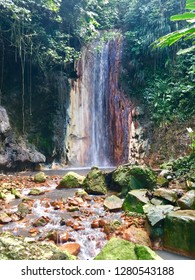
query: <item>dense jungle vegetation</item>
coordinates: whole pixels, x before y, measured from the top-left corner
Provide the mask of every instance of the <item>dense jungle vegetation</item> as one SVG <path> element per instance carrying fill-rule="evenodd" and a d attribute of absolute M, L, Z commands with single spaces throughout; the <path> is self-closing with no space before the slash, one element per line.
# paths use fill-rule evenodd
<path fill-rule="evenodd" d="M 179 14 L 185 11 L 186 0 L 119 0 L 10 0 L 0 0 L 0 103 L 7 108 L 12 122 L 19 133 L 25 135 L 46 155 L 52 155 L 54 147 L 53 132 L 57 114 L 58 118 L 66 118 L 66 104 L 69 98 L 64 95 L 64 90 L 68 94 L 69 87 L 68 78 L 76 79 L 77 75 L 74 70 L 74 62 L 79 58 L 81 47 L 89 43 L 102 30 L 110 30 L 104 38 L 105 41 L 118 29 L 123 35 L 123 57 L 121 71 L 121 86 L 129 96 L 142 100 L 150 110 L 151 119 L 158 125 L 165 125 L 175 119 L 185 120 L 195 114 L 195 72 L 194 65 L 195 59 L 193 51 L 182 55 L 177 55 L 178 49 L 191 45 L 191 40 L 183 41 L 163 49 L 153 49 L 151 44 L 160 37 L 188 25 L 185 21 L 170 22 L 170 17 L 175 14 Z M 63 94 L 60 87 L 64 85 Z"/>

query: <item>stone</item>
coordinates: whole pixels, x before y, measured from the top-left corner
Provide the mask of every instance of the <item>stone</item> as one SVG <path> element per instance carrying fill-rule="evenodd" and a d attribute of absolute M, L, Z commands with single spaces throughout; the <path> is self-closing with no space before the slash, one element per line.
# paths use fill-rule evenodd
<path fill-rule="evenodd" d="M 9 121 L 9 117 L 8 117 L 6 109 L 4 107 L 0 106 L 0 134 L 5 134 L 7 132 L 11 130 L 10 122 Z"/>
<path fill-rule="evenodd" d="M 12 193 L 15 197 L 16 198 L 22 198 L 22 194 L 17 190 L 13 188 L 11 190 L 11 195 Z"/>
<path fill-rule="evenodd" d="M 75 257 L 70 254 L 66 251 L 64 251 L 59 248 L 55 245 L 51 243 L 47 242 L 33 241 L 27 242 L 27 240 L 23 237 L 19 237 L 15 236 L 10 233 L 6 232 L 2 232 L 4 233 L 0 233 L 0 260 L 75 260 Z"/>
<path fill-rule="evenodd" d="M 59 235 L 60 243 L 65 243 L 69 240 L 69 236 L 68 232 L 65 232 Z"/>
<path fill-rule="evenodd" d="M 44 183 L 46 180 L 46 176 L 44 172 L 41 172 L 37 173 L 34 177 L 34 182 L 39 183 Z"/>
<path fill-rule="evenodd" d="M 31 189 L 29 193 L 28 194 L 28 195 L 32 195 L 36 196 L 41 195 L 45 193 L 45 191 L 38 189 L 34 188 L 32 189 Z"/>
<path fill-rule="evenodd" d="M 144 229 L 135 227 L 136 226 L 132 226 L 129 228 L 125 229 L 122 236 L 124 240 L 130 241 L 136 244 L 139 244 L 144 245 L 150 247 L 152 246 L 150 239 L 147 232 Z"/>
<path fill-rule="evenodd" d="M 78 188 L 82 187 L 83 182 L 85 178 L 85 176 L 80 175 L 74 172 L 68 172 L 62 179 L 59 184 L 56 188 L 58 189 L 67 188 Z"/>
<path fill-rule="evenodd" d="M 0 213 L 0 224 L 5 224 L 10 222 L 13 220 L 5 213 Z"/>
<path fill-rule="evenodd" d="M 119 166 L 112 174 L 112 180 L 114 183 L 114 184 L 118 186 L 118 191 L 122 191 L 123 188 L 126 188 L 127 190 L 127 192 L 130 188 L 131 178 L 130 171 L 129 167 L 125 166 Z"/>
<path fill-rule="evenodd" d="M 147 246 L 143 246 L 138 244 L 136 244 L 135 248 L 135 252 L 137 256 L 137 259 L 140 260 L 162 260 L 162 258 Z"/>
<path fill-rule="evenodd" d="M 87 193 L 86 191 L 82 189 L 79 189 L 75 192 L 75 196 L 79 197 L 83 197 L 82 198 L 89 195 Z"/>
<path fill-rule="evenodd" d="M 169 189 L 162 188 L 158 188 L 160 189 L 156 189 L 153 194 L 154 196 L 163 198 L 169 201 L 174 203 L 174 201 L 175 203 L 178 197 L 177 192 L 178 191 Z"/>
<path fill-rule="evenodd" d="M 141 188 L 153 189 L 153 188 L 156 184 L 157 177 L 154 171 L 148 167 L 143 166 L 133 166 L 135 167 L 131 167 L 130 171 L 130 175 L 131 175 L 137 180 L 138 180 L 141 186 Z"/>
<path fill-rule="evenodd" d="M 104 207 L 110 211 L 114 211 L 119 210 L 122 208 L 123 200 L 118 197 L 114 195 L 113 195 L 109 197 L 107 197 L 104 201 Z"/>
<path fill-rule="evenodd" d="M 157 182 L 156 182 L 158 186 L 163 187 L 168 187 L 169 183 L 169 181 L 163 176 L 159 175 L 158 177 L 157 175 Z"/>
<path fill-rule="evenodd" d="M 90 170 L 90 171 L 87 175 L 83 182 L 83 186 L 85 191 L 89 194 L 107 194 L 107 187 L 105 179 L 105 177 L 102 172 L 102 171 L 96 168 L 94 170 L 94 168 Z"/>
<path fill-rule="evenodd" d="M 143 208 L 144 205 L 148 203 L 149 203 L 149 199 L 146 195 L 147 189 L 141 189 L 139 190 L 133 190 L 129 192 L 128 192 L 127 196 L 126 196 L 122 206 L 122 209 L 125 211 L 135 212 L 140 213 L 144 213 Z"/>
<path fill-rule="evenodd" d="M 147 246 L 139 245 L 133 243 L 123 239 L 112 237 L 106 244 L 102 249 L 98 255 L 93 259 L 96 260 L 160 260 L 161 258 L 153 251 L 148 247 Z"/>
<path fill-rule="evenodd" d="M 186 210 L 184 209 L 188 209 L 195 210 L 195 190 L 191 190 L 186 193 L 179 199 L 178 200 L 177 202 L 180 208 Z"/>
<path fill-rule="evenodd" d="M 166 217 L 164 223 L 164 233 L 163 244 L 164 248 L 174 252 L 195 258 L 195 233 L 194 235 L 195 230 L 195 210 L 179 210 L 174 212 L 170 212 Z"/>
<path fill-rule="evenodd" d="M 81 246 L 79 245 L 81 244 L 75 243 L 67 243 L 65 244 L 57 246 L 61 249 L 61 250 L 66 251 L 70 254 L 76 256 L 79 254 Z"/>
<path fill-rule="evenodd" d="M 50 223 L 50 219 L 47 217 L 41 216 L 43 217 L 41 217 L 37 219 L 33 222 L 33 226 L 36 227 L 45 226 L 49 221 Z"/>
<path fill-rule="evenodd" d="M 152 226 L 156 225 L 157 223 L 165 218 L 168 213 L 174 210 L 174 206 L 172 205 L 155 205 L 147 204 L 143 206 L 144 213 L 145 213 L 149 221 Z"/>
<path fill-rule="evenodd" d="M 18 206 L 18 212 L 20 216 L 25 217 L 26 215 L 31 213 L 31 208 L 27 203 L 21 202 Z"/>

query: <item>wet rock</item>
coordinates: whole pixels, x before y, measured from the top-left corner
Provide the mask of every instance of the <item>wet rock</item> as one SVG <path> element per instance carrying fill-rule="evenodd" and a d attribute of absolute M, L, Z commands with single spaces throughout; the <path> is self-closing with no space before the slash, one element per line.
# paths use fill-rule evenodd
<path fill-rule="evenodd" d="M 5 224 L 10 222 L 13 220 L 5 213 L 0 213 L 0 224 Z"/>
<path fill-rule="evenodd" d="M 13 222 L 16 222 L 20 220 L 20 218 L 17 214 L 13 213 L 13 215 L 12 213 L 10 217 Z"/>
<path fill-rule="evenodd" d="M 15 200 L 15 195 L 14 195 L 10 193 L 6 193 L 6 194 L 4 199 L 6 203 L 8 203 L 14 200 Z"/>
<path fill-rule="evenodd" d="M 3 232 L 5 233 L 0 233 L 0 259 L 3 260 L 73 260 L 76 258 L 75 257 L 71 255 L 66 251 L 61 250 L 56 246 L 53 244 L 46 242 L 38 242 L 34 241 L 28 242 L 22 237 L 17 237 L 7 232 Z"/>
<path fill-rule="evenodd" d="M 130 168 L 126 166 L 120 166 L 113 172 L 112 176 L 112 180 L 114 183 L 114 184 L 118 186 L 118 191 L 122 191 L 123 188 L 127 189 L 127 192 L 130 189 L 131 181 Z"/>
<path fill-rule="evenodd" d="M 5 199 L 6 195 L 2 192 L 0 190 L 0 199 Z"/>
<path fill-rule="evenodd" d="M 85 190 L 81 189 L 80 189 L 75 192 L 75 196 L 85 198 L 87 195 L 88 197 L 88 194 Z"/>
<path fill-rule="evenodd" d="M 158 176 L 157 177 L 157 182 L 156 182 L 158 186 L 163 187 L 168 187 L 169 183 L 169 181 L 164 177 L 160 175 Z"/>
<path fill-rule="evenodd" d="M 147 232 L 144 229 L 135 227 L 136 226 L 132 226 L 129 228 L 124 230 L 123 235 L 123 239 L 130 241 L 134 243 L 144 245 L 150 247 L 152 246 L 151 242 Z"/>
<path fill-rule="evenodd" d="M 32 195 L 36 196 L 41 195 L 45 193 L 45 191 L 38 189 L 34 188 L 32 189 L 31 189 L 29 193 L 28 194 L 28 195 Z"/>
<path fill-rule="evenodd" d="M 81 187 L 85 178 L 85 177 L 78 174 L 74 172 L 68 172 L 62 179 L 59 184 L 56 188 L 58 189 L 67 188 L 77 188 Z"/>
<path fill-rule="evenodd" d="M 178 201 L 179 202 L 177 202 L 180 208 L 183 209 L 188 209 L 195 210 L 195 190 L 191 190 L 189 191 L 182 196 Z"/>
<path fill-rule="evenodd" d="M 174 210 L 174 206 L 172 205 L 157 205 L 157 206 L 149 204 L 147 204 L 143 206 L 144 213 L 145 213 L 147 217 L 150 222 L 151 225 L 154 226 L 156 224 L 160 221 L 164 219 L 168 213 Z"/>
<path fill-rule="evenodd" d="M 21 217 L 25 217 L 26 215 L 31 213 L 31 208 L 28 203 L 21 202 L 18 206 L 18 213 Z"/>
<path fill-rule="evenodd" d="M 168 214 L 165 220 L 164 225 L 164 233 L 163 244 L 166 249 L 185 255 L 193 257 L 195 257 L 195 234 L 194 236 L 195 228 L 195 210 L 180 210 L 178 211 L 172 212 Z"/>
<path fill-rule="evenodd" d="M 61 243 L 65 243 L 69 240 L 69 236 L 68 232 L 63 232 L 65 233 L 60 234 L 60 241 Z"/>
<path fill-rule="evenodd" d="M 114 211 L 119 210 L 122 208 L 123 200 L 118 197 L 114 195 L 113 195 L 109 197 L 107 197 L 104 201 L 104 207 L 110 211 Z"/>
<path fill-rule="evenodd" d="M 80 248 L 80 244 L 76 243 L 68 243 L 66 244 L 57 246 L 61 249 L 61 250 L 66 251 L 70 254 L 76 256 L 79 254 L 81 246 Z"/>
<path fill-rule="evenodd" d="M 11 193 L 12 194 L 16 197 L 14 198 L 22 198 L 22 194 L 17 190 L 12 188 Z"/>
<path fill-rule="evenodd" d="M 32 236 L 35 236 L 41 232 L 36 228 L 33 228 L 29 230 L 29 234 Z"/>
<path fill-rule="evenodd" d="M 169 201 L 174 203 L 174 201 L 175 203 L 178 197 L 178 194 L 176 190 L 167 189 L 163 188 L 158 188 L 160 189 L 156 189 L 153 194 L 154 194 L 154 196 L 163 198 Z"/>
<path fill-rule="evenodd" d="M 65 209 L 69 212 L 72 212 L 79 211 L 79 207 L 77 206 L 70 206 Z"/>
<path fill-rule="evenodd" d="M 122 239 L 116 238 L 111 238 L 106 244 L 101 251 L 94 259 L 95 260 L 154 260 L 161 259 L 157 254 L 148 247 L 146 246 L 138 245 L 128 241 Z"/>
<path fill-rule="evenodd" d="M 45 226 L 49 221 L 50 223 L 50 218 L 49 217 L 45 217 L 43 216 L 39 218 L 33 222 L 33 226 L 37 227 L 41 226 Z"/>
<path fill-rule="evenodd" d="M 102 172 L 98 169 L 97 168 L 93 168 L 87 175 L 84 181 L 83 182 L 83 186 L 85 190 L 88 194 L 106 194 L 107 192 L 107 187 L 105 179 L 105 177 Z"/>
<path fill-rule="evenodd" d="M 140 213 L 144 213 L 143 208 L 144 205 L 150 202 L 148 197 L 146 195 L 147 189 L 142 189 L 138 190 L 133 190 L 129 192 L 128 193 L 123 203 L 122 208 L 124 211 L 128 211 Z"/>
<path fill-rule="evenodd" d="M 92 228 L 99 228 L 100 227 L 99 222 L 99 220 L 94 220 L 93 222 L 92 220 L 91 227 Z"/>
<path fill-rule="evenodd" d="M 34 182 L 39 183 L 44 183 L 45 182 L 47 177 L 46 176 L 44 172 L 41 172 L 37 173 L 34 177 Z"/>

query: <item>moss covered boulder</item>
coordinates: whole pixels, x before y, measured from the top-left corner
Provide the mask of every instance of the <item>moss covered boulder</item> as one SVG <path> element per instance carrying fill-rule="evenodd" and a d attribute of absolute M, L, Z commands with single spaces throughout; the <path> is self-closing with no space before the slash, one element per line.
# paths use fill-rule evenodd
<path fill-rule="evenodd" d="M 122 209 L 125 211 L 135 212 L 140 213 L 144 213 L 143 208 L 144 205 L 150 202 L 148 197 L 146 196 L 147 190 L 148 189 L 141 189 L 139 190 L 133 190 L 129 192 L 128 192 L 127 196 L 126 196 L 122 206 Z"/>
<path fill-rule="evenodd" d="M 90 171 L 87 175 L 83 182 L 83 186 L 85 191 L 89 194 L 106 194 L 107 192 L 107 187 L 104 174 L 103 175 L 102 171 L 95 167 L 90 170 Z"/>
<path fill-rule="evenodd" d="M 122 195 L 126 195 L 129 190 L 140 189 L 146 188 L 147 189 L 151 189 L 155 186 L 156 182 L 156 175 L 153 171 L 153 170 L 147 167 L 137 166 L 120 166 L 113 172 L 112 176 L 112 180 L 113 184 L 117 185 L 119 190 L 119 192 L 120 190 Z"/>
<path fill-rule="evenodd" d="M 186 193 L 178 200 L 178 204 L 181 209 L 188 209 L 195 210 L 195 190 L 191 190 Z"/>
<path fill-rule="evenodd" d="M 41 172 L 37 173 L 34 177 L 34 182 L 39 183 L 44 183 L 46 180 L 46 176 L 44 172 Z"/>
<path fill-rule="evenodd" d="M 68 172 L 62 179 L 57 187 L 57 189 L 68 188 L 78 188 L 82 187 L 83 182 L 85 178 L 85 176 L 80 175 L 74 172 Z"/>
<path fill-rule="evenodd" d="M 17 237 L 7 232 L 3 232 L 5 233 L 0 233 L 0 260 L 73 260 L 76 258 L 67 252 L 59 249 L 58 247 L 53 244 L 46 242 L 29 242 L 23 237 Z"/>
<path fill-rule="evenodd" d="M 116 238 L 111 238 L 106 244 L 101 251 L 94 259 L 97 260 L 150 260 L 161 259 L 157 254 L 148 247 L 146 246 L 141 245 L 137 245 L 131 242 L 122 239 Z"/>
<path fill-rule="evenodd" d="M 177 252 L 188 256 L 195 257 L 195 210 L 181 210 L 169 213 L 165 219 L 164 224 L 164 233 L 163 244 L 165 248 L 174 252 Z"/>

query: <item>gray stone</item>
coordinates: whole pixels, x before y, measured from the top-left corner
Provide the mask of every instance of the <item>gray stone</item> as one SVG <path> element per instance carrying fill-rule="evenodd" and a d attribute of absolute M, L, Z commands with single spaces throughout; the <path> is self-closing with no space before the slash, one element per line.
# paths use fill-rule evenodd
<path fill-rule="evenodd" d="M 182 196 L 178 201 L 178 205 L 179 205 L 181 209 L 188 209 L 195 210 L 195 190 L 191 190 L 189 191 Z"/>

